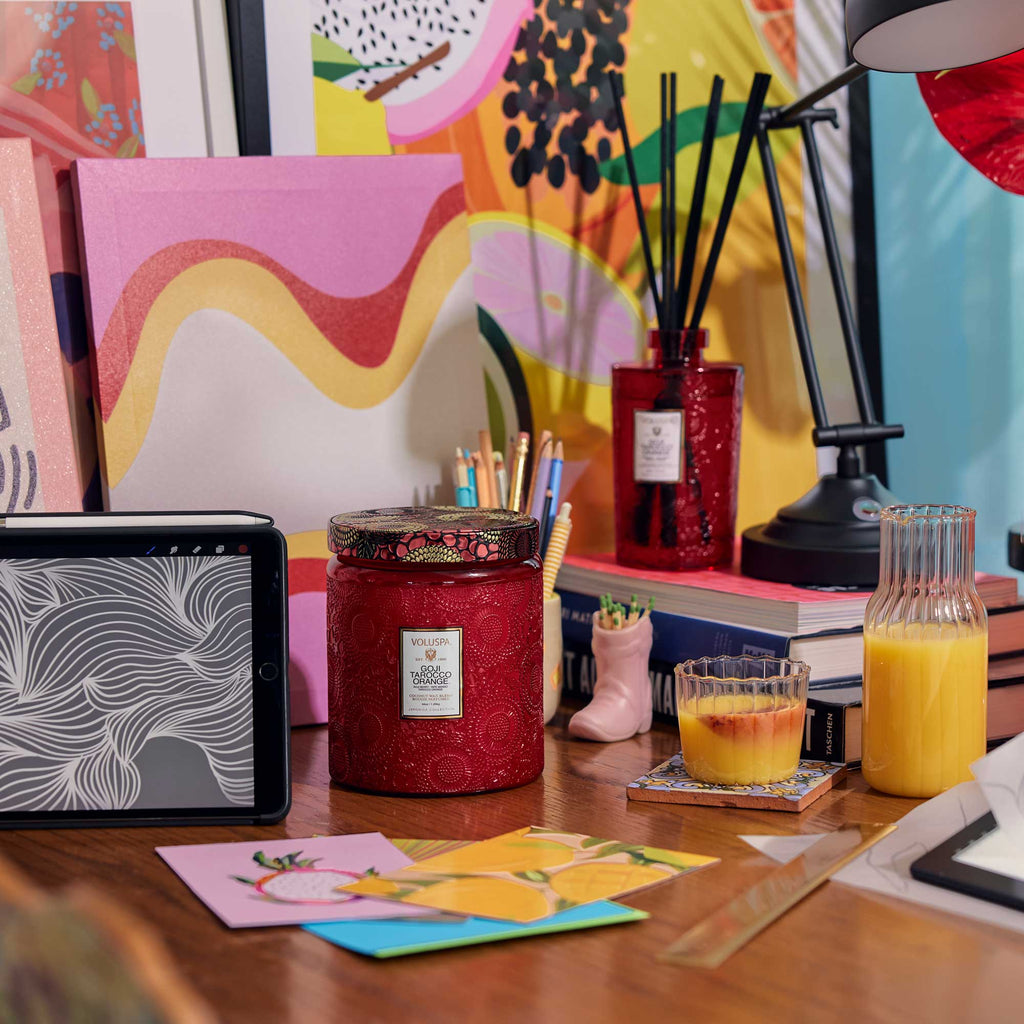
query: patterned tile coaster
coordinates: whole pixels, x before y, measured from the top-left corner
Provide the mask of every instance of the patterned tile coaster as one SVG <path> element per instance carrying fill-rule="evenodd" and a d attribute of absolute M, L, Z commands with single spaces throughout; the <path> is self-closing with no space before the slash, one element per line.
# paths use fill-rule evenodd
<path fill-rule="evenodd" d="M 813 760 L 801 760 L 795 774 L 787 780 L 766 785 L 720 785 L 698 781 L 689 776 L 685 770 L 681 752 L 627 786 L 627 797 L 632 800 L 760 809 L 799 812 L 832 788 L 846 773 L 845 765 Z"/>

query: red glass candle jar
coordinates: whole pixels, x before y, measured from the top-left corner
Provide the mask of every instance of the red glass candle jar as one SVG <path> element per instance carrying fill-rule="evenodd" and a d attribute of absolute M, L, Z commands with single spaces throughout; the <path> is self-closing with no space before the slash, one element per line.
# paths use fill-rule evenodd
<path fill-rule="evenodd" d="M 652 360 L 645 364 L 618 364 L 612 367 L 613 432 L 616 536 L 616 560 L 625 566 L 674 570 L 702 568 L 732 561 L 737 497 L 743 378 L 741 365 L 704 362 L 702 351 L 709 342 L 706 328 L 672 332 L 649 331 Z"/>
<path fill-rule="evenodd" d="M 329 766 L 335 782 L 375 791 L 411 794 L 465 794 L 515 786 L 535 779 L 543 769 L 543 586 L 536 520 L 510 511 L 442 507 L 385 509 L 336 515 L 330 525 L 331 560 L 327 572 L 329 724 Z"/>

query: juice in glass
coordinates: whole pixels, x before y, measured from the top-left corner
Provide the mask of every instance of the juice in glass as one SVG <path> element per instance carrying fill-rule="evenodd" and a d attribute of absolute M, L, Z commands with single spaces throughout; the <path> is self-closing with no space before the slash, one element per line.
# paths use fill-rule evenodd
<path fill-rule="evenodd" d="M 867 783 L 884 792 L 899 796 L 930 797 L 972 777 L 969 765 L 986 751 L 987 630 L 982 626 L 972 629 L 921 630 L 913 628 L 903 635 L 870 631 L 865 633 L 864 708 L 862 771 Z"/>
<path fill-rule="evenodd" d="M 719 785 L 764 785 L 790 778 L 798 767 L 810 669 L 804 663 L 787 659 L 723 656 L 691 660 L 676 666 L 677 709 L 683 761 L 686 771 L 693 779 Z"/>
<path fill-rule="evenodd" d="M 691 709 L 679 708 L 679 728 L 684 764 L 689 775 L 702 781 L 733 785 L 765 784 L 785 780 L 794 774 L 798 766 L 805 702 L 794 700 L 781 700 L 763 694 L 710 697 L 701 697 Z"/>

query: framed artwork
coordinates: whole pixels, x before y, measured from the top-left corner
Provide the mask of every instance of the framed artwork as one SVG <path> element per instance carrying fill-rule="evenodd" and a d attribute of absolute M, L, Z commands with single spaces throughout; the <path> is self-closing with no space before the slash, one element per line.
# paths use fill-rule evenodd
<path fill-rule="evenodd" d="M 652 309 L 629 189 L 618 182 L 623 151 L 606 75 L 613 68 L 625 76 L 625 120 L 635 149 L 658 154 L 658 73 L 677 71 L 681 109 L 677 131 L 680 188 L 676 216 L 685 226 L 711 78 L 716 71 L 726 79 L 722 122 L 714 153 L 698 252 L 707 252 L 731 163 L 742 108 L 755 70 L 773 74 L 768 105 L 788 103 L 845 64 L 842 0 L 622 0 L 613 4 L 590 0 L 450 0 L 423 13 L 421 4 L 396 0 L 383 15 L 376 0 L 311 0 L 308 6 L 262 0 L 264 12 L 289 7 L 291 32 L 266 32 L 269 107 L 290 105 L 295 143 L 319 153 L 459 153 L 464 164 L 493 435 L 548 428 L 565 441 L 567 498 L 589 512 L 575 524 L 570 547 L 576 551 L 612 550 L 610 365 L 640 355 Z M 816 463 L 809 404 L 793 336 L 760 165 L 755 155 L 747 167 L 704 319 L 712 334 L 708 359 L 743 363 L 747 370 L 737 527 L 765 521 L 829 465 Z M 776 138 L 776 158 L 803 281 L 830 418 L 843 423 L 856 408 L 821 242 L 795 131 Z M 822 131 L 823 158 L 845 258 L 852 273 L 870 215 L 857 217 L 846 96 L 839 95 L 841 131 Z M 656 224 L 660 203 L 656 172 L 640 185 L 647 218 Z M 856 274 L 870 319 L 871 252 L 864 246 L 867 265 Z M 294 24 L 302 19 L 309 37 L 301 40 Z"/>
<path fill-rule="evenodd" d="M 26 139 L 0 139 L 0 512 L 74 511 L 80 508 L 80 490 L 72 440 L 51 297 L 30 144 Z"/>
<path fill-rule="evenodd" d="M 455 503 L 447 469 L 454 446 L 474 440 L 486 416 L 460 158 L 453 155 L 400 158 L 251 158 L 227 160 L 78 161 L 74 167 L 96 380 L 105 504 L 111 510 L 241 508 L 271 514 L 288 538 L 293 723 L 326 720 L 326 527 L 332 514 L 369 506 Z"/>
<path fill-rule="evenodd" d="M 100 0 L 0 0 L 0 136 L 30 138 L 36 161 L 36 175 L 69 409 L 83 488 L 82 503 L 88 508 L 99 508 L 99 480 L 73 206 L 68 179 L 69 164 L 76 158 L 136 159 L 146 156 L 233 155 L 237 147 L 223 7 L 211 0 Z"/>

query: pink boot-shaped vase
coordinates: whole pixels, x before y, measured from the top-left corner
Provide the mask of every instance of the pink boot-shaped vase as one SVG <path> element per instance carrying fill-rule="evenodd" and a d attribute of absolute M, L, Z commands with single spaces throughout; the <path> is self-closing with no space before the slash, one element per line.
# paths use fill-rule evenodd
<path fill-rule="evenodd" d="M 650 729 L 652 717 L 652 693 L 648 671 L 648 665 L 653 637 L 651 617 L 645 615 L 632 625 L 621 629 L 605 629 L 598 624 L 599 613 L 594 614 L 592 646 L 597 672 L 593 698 L 589 705 L 574 714 L 568 725 L 569 733 L 576 738 L 605 742 L 624 740 Z"/>

